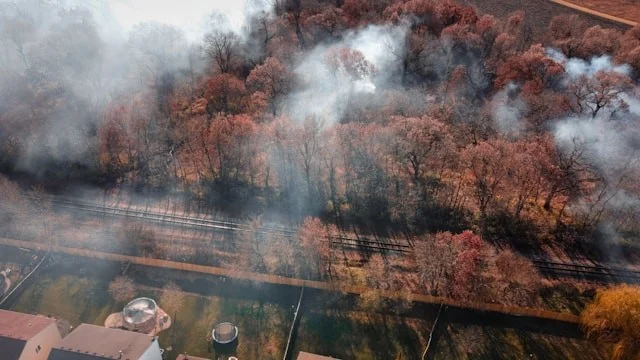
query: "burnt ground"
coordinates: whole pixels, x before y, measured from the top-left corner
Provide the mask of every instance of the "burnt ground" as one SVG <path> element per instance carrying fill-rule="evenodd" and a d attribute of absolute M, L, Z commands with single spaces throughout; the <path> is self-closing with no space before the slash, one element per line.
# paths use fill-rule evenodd
<path fill-rule="evenodd" d="M 551 2 L 546 0 L 458 0 L 460 3 L 474 7 L 479 13 L 486 14 L 490 14 L 502 19 L 506 18 L 510 14 L 516 11 L 523 10 L 526 14 L 525 22 L 532 30 L 535 39 L 539 41 L 545 33 L 547 27 L 553 17 L 560 15 L 570 15 L 577 14 L 590 26 L 598 25 L 605 27 L 614 28 L 623 31 L 627 30 L 629 26 L 617 23 L 571 9 Z"/>

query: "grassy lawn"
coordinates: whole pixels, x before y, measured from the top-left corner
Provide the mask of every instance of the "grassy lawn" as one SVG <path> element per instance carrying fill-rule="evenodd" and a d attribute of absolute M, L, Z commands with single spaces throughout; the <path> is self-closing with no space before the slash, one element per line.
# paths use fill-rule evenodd
<path fill-rule="evenodd" d="M 294 310 L 292 304 L 297 301 L 296 291 L 219 278 L 156 269 L 131 267 L 127 274 L 136 282 L 137 296 L 151 296 L 172 317 L 177 313 L 173 327 L 160 335 L 161 347 L 173 347 L 168 359 L 185 352 L 197 356 L 212 358 L 209 339 L 214 324 L 226 321 L 234 322 L 240 328 L 238 357 L 242 359 L 281 360 Z M 400 316 L 358 311 L 349 300 L 336 294 L 323 296 L 310 292 L 301 321 L 294 352 L 305 351 L 327 355 L 342 359 L 419 359 L 424 350 L 432 323 L 432 315 L 427 309 L 422 315 Z M 115 302 L 108 292 L 109 283 L 121 272 L 122 265 L 117 263 L 60 258 L 56 265 L 44 269 L 23 289 L 12 310 L 30 313 L 38 313 L 63 318 L 75 326 L 81 323 L 103 324 L 107 315 L 121 310 L 124 304 Z M 555 332 L 531 331 L 500 326 L 461 325 L 452 322 L 436 341 L 435 348 L 435 359 L 575 359 L 596 360 L 607 358 L 587 341 Z M 163 288 L 169 281 L 178 284 L 182 290 L 169 297 Z M 581 307 L 581 301 L 576 301 L 575 308 Z"/>
<path fill-rule="evenodd" d="M 458 359 L 462 360 L 473 359 L 483 360 L 508 359 L 532 359 L 567 360 L 571 359 L 582 360 L 603 360 L 608 358 L 605 353 L 601 352 L 596 346 L 583 339 L 573 338 L 509 328 L 472 325 L 450 324 L 438 339 L 433 359 L 440 360 Z"/>
<path fill-rule="evenodd" d="M 41 270 L 33 280 L 27 284 L 14 306 L 13 310 L 21 312 L 43 314 L 66 319 L 74 326 L 85 323 L 104 325 L 104 321 L 108 315 L 121 309 L 107 292 L 109 282 L 119 272 L 119 265 L 96 262 L 92 267 L 87 264 L 80 264 L 76 267 L 60 264 Z"/>
<path fill-rule="evenodd" d="M 212 357 L 208 338 L 214 325 L 220 322 L 229 321 L 234 323 L 239 329 L 239 344 L 237 350 L 239 358 L 250 359 L 278 359 L 282 358 L 290 324 L 293 317 L 292 311 L 278 305 L 243 299 L 224 298 L 183 293 L 180 300 L 181 304 L 180 309 L 177 313 L 177 321 L 174 326 L 160 335 L 160 344 L 167 346 L 173 343 L 173 356 L 185 351 L 192 355 L 206 357 Z M 158 297 L 162 296 L 157 291 L 143 295 Z M 175 341 L 171 340 L 175 330 Z M 176 312 L 170 312 L 172 317 Z"/>
<path fill-rule="evenodd" d="M 307 310 L 301 319 L 296 346 L 296 351 L 305 351 L 334 357 L 342 359 L 353 359 L 357 360 L 374 359 L 394 360 L 398 359 L 419 359 L 424 349 L 431 325 L 430 321 L 413 318 L 374 314 L 352 311 L 347 312 L 331 310 Z"/>
<path fill-rule="evenodd" d="M 172 346 L 171 356 L 186 352 L 193 356 L 213 357 L 207 338 L 216 323 L 227 321 L 234 322 L 240 330 L 238 352 L 239 358 L 250 359 L 277 359 L 282 358 L 290 324 L 293 318 L 293 311 L 289 306 L 261 301 L 257 299 L 226 297 L 211 295 L 204 291 L 206 295 L 190 292 L 182 292 L 175 296 L 172 303 L 179 304 L 175 333 L 175 341 L 172 341 L 174 332 L 173 327 L 159 335 L 162 348 Z M 24 290 L 12 310 L 16 311 L 49 315 L 66 319 L 75 326 L 81 323 L 89 323 L 103 326 L 107 315 L 121 310 L 124 304 L 117 304 L 108 293 L 109 282 L 120 273 L 120 264 L 101 262 L 86 263 L 81 262 L 74 264 L 57 264 L 43 271 Z M 131 271 L 127 273 L 136 281 L 138 291 L 137 296 L 148 296 L 156 299 L 162 308 L 162 288 L 140 284 L 146 279 L 135 277 L 139 272 Z M 165 310 L 173 317 L 176 310 L 170 307 Z"/>

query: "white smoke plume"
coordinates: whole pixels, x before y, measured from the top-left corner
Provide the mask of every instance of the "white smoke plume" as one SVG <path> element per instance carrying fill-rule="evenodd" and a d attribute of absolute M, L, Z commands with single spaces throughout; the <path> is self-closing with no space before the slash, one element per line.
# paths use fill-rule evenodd
<path fill-rule="evenodd" d="M 594 188 L 573 202 L 568 208 L 571 212 L 585 216 L 586 221 L 598 221 L 602 215 L 601 234 L 610 240 L 618 239 L 621 228 L 635 227 L 640 216 L 640 194 L 636 185 L 637 178 L 640 174 L 640 100 L 637 96 L 638 88 L 618 95 L 621 101 L 613 102 L 613 107 L 604 109 L 594 117 L 581 115 L 557 121 L 553 130 L 555 141 L 560 151 L 570 153 L 579 147 L 581 154 L 580 162 L 591 167 L 594 176 L 599 179 Z M 625 64 L 614 64 L 610 56 L 595 57 L 587 61 L 582 59 L 568 58 L 557 50 L 547 48 L 547 54 L 553 59 L 564 66 L 566 72 L 565 85 L 582 77 L 593 78 L 599 73 L 606 72 L 631 75 L 631 67 Z"/>
<path fill-rule="evenodd" d="M 606 214 L 628 214 L 632 217 L 640 217 L 640 194 L 634 184 L 640 173 L 640 121 L 634 120 L 623 121 L 608 119 L 604 116 L 592 117 L 580 117 L 565 119 L 558 122 L 554 130 L 555 140 L 561 152 L 570 153 L 577 147 L 581 148 L 581 156 L 580 163 L 589 165 L 593 169 L 595 177 L 600 179 L 595 187 L 583 197 L 576 199 L 568 208 L 574 213 L 595 216 L 599 211 L 603 211 L 606 220 L 613 223 L 604 225 L 613 226 L 620 216 L 614 216 L 608 219 Z"/>
<path fill-rule="evenodd" d="M 628 107 L 628 111 L 635 116 L 640 117 L 640 98 L 637 97 L 631 94 L 624 93 L 620 95 L 620 98 L 626 103 Z"/>
<path fill-rule="evenodd" d="M 323 118 L 326 124 L 338 122 L 343 116 L 350 102 L 355 101 L 357 96 L 376 93 L 379 88 L 384 88 L 397 70 L 399 65 L 393 53 L 398 53 L 404 46 L 404 39 L 407 28 L 402 26 L 378 26 L 374 25 L 360 30 L 347 33 L 340 42 L 328 45 L 319 45 L 308 53 L 295 68 L 295 73 L 300 83 L 299 89 L 291 94 L 287 100 L 287 107 L 292 118 L 299 121 L 308 116 L 314 115 Z M 367 62 L 372 65 L 375 70 L 371 73 L 363 72 L 355 76 L 337 70 L 329 64 L 328 57 L 331 51 L 344 48 L 359 51 Z"/>
<path fill-rule="evenodd" d="M 205 60 L 199 48 L 203 35 L 214 26 L 223 31 L 234 31 L 242 35 L 248 26 L 250 17 L 260 12 L 270 12 L 272 4 L 266 0 L 228 1 L 206 1 L 187 0 L 180 2 L 141 0 L 59 0 L 53 1 L 31 0 L 0 0 L 0 67 L 5 78 L 0 79 L 0 109 L 17 113 L 16 118 L 22 116 L 15 96 L 21 88 L 55 89 L 55 95 L 65 99 L 55 103 L 55 108 L 37 119 L 45 119 L 21 136 L 27 148 L 16 162 L 22 170 L 38 174 L 52 161 L 73 162 L 85 165 L 93 165 L 96 146 L 95 130 L 100 121 L 100 112 L 105 105 L 118 98 L 127 98 L 129 94 L 155 84 L 158 91 L 169 91 L 179 77 L 189 73 L 197 73 L 205 68 Z M 216 13 L 225 21 L 213 24 L 209 21 L 211 13 Z"/>
<path fill-rule="evenodd" d="M 498 130 L 502 133 L 510 137 L 518 137 L 524 130 L 524 116 L 527 110 L 525 102 L 518 96 L 519 88 L 516 84 L 510 83 L 501 91 L 495 95 L 491 102 L 492 117 Z"/>
<path fill-rule="evenodd" d="M 214 26 L 221 27 L 225 30 L 232 31 L 240 35 L 246 34 L 246 28 L 251 17 L 261 12 L 271 12 L 273 8 L 271 2 L 266 0 L 212 0 L 208 1 L 196 0 L 168 1 L 146 0 L 112 0 L 110 4 L 115 16 L 125 29 L 130 31 L 139 23 L 152 21 L 171 25 L 182 30 L 189 41 L 193 42 L 200 41 L 205 33 L 210 30 L 212 23 L 212 12 L 213 14 Z"/>
<path fill-rule="evenodd" d="M 560 51 L 549 47 L 546 51 L 549 57 L 558 63 L 564 65 L 566 73 L 570 79 L 575 79 L 581 76 L 585 75 L 590 77 L 599 72 L 614 72 L 627 75 L 631 74 L 631 68 L 628 64 L 617 65 L 612 62 L 611 56 L 606 55 L 594 57 L 588 61 L 578 58 L 568 58 Z"/>

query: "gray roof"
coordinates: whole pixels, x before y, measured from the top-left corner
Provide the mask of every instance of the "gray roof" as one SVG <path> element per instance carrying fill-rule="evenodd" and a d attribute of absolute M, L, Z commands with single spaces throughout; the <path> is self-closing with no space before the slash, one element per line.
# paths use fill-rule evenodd
<path fill-rule="evenodd" d="M 138 360 L 155 340 L 155 337 L 145 334 L 116 329 L 112 329 L 88 324 L 81 324 L 58 344 L 53 348 L 49 356 L 48 360 L 82 360 L 105 359 Z M 119 357 L 122 350 L 122 358 Z"/>
<path fill-rule="evenodd" d="M 18 360 L 20 357 L 26 343 L 26 340 L 17 339 L 1 336 L 0 337 L 0 351 L 3 360 Z"/>

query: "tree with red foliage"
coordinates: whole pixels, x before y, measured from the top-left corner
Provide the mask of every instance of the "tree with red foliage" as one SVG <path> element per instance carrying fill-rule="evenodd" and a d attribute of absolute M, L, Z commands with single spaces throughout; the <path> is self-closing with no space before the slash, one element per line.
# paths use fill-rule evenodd
<path fill-rule="evenodd" d="M 536 303 L 538 292 L 541 287 L 542 281 L 540 274 L 530 259 L 517 254 L 511 250 L 503 250 L 498 253 L 493 262 L 493 268 L 494 272 L 491 286 L 494 291 L 494 295 L 500 302 L 520 306 L 530 306 Z"/>
<path fill-rule="evenodd" d="M 379 15 L 383 10 L 392 0 L 345 0 L 341 8 L 345 15 L 347 20 L 351 27 L 356 27 L 360 25 L 368 24 L 376 21 L 379 19 Z"/>
<path fill-rule="evenodd" d="M 451 293 L 454 297 L 463 298 L 467 298 L 474 295 L 475 286 L 481 285 L 476 280 L 480 275 L 483 258 L 484 243 L 481 238 L 471 231 L 467 230 L 453 237 L 454 247 L 456 249 L 455 266 L 452 279 L 452 285 Z"/>
<path fill-rule="evenodd" d="M 415 18 L 419 20 L 412 22 L 414 27 L 423 28 L 428 32 L 434 34 L 439 34 L 443 27 L 442 23 L 437 10 L 436 5 L 433 1 L 427 0 L 410 0 L 408 1 L 397 1 L 388 6 L 384 11 L 384 14 L 387 19 L 393 22 L 397 22 L 404 18 Z"/>
<path fill-rule="evenodd" d="M 632 66 L 637 74 L 640 74 L 640 25 L 628 30 L 624 35 L 620 41 L 620 46 L 617 53 L 616 58 L 620 63 L 626 63 Z"/>
<path fill-rule="evenodd" d="M 260 91 L 267 96 L 273 116 L 276 116 L 279 100 L 290 91 L 293 81 L 293 77 L 289 70 L 277 59 L 270 57 L 265 60 L 264 64 L 257 66 L 252 70 L 247 79 L 248 86 L 256 91 Z"/>
<path fill-rule="evenodd" d="M 474 25 L 478 18 L 474 9 L 470 7 L 457 4 L 451 1 L 442 1 L 437 3 L 437 10 L 440 21 L 445 28 L 452 25 L 458 24 L 464 26 Z"/>
<path fill-rule="evenodd" d="M 347 28 L 347 20 L 343 10 L 339 8 L 327 7 L 321 12 L 305 19 L 305 26 L 312 35 L 316 43 L 329 39 L 334 38 Z"/>
<path fill-rule="evenodd" d="M 243 112 L 246 107 L 246 90 L 244 82 L 234 75 L 226 73 L 222 73 L 206 80 L 203 86 L 203 99 L 206 100 L 206 111 L 210 118 L 217 113 L 235 114 Z"/>
<path fill-rule="evenodd" d="M 586 58 L 616 53 L 620 46 L 621 33 L 615 29 L 603 28 L 600 26 L 595 26 L 587 29 L 583 34 L 581 45 L 578 50 L 578 56 Z"/>
<path fill-rule="evenodd" d="M 216 166 L 217 164 L 217 176 L 223 183 L 227 183 L 231 181 L 237 182 L 246 179 L 247 175 L 252 171 L 252 161 L 254 158 L 255 144 L 252 140 L 256 130 L 255 125 L 251 118 L 245 115 L 236 115 L 234 116 L 217 116 L 211 123 L 209 134 L 209 139 L 207 144 L 210 148 L 209 152 L 214 155 Z"/>
<path fill-rule="evenodd" d="M 416 260 L 421 281 L 430 293 L 437 295 L 466 299 L 473 295 L 480 282 L 476 281 L 483 276 L 481 272 L 485 254 L 485 245 L 481 238 L 468 230 L 456 235 L 449 232 L 442 232 L 427 236 L 416 241 Z"/>
<path fill-rule="evenodd" d="M 548 28 L 546 37 L 553 47 L 558 49 L 569 58 L 578 56 L 582 42 L 582 37 L 587 28 L 586 22 L 577 14 L 571 15 L 563 15 L 555 16 L 550 23 Z"/>
<path fill-rule="evenodd" d="M 395 135 L 394 150 L 398 157 L 393 159 L 403 165 L 408 176 L 420 190 L 420 194 L 424 197 L 427 191 L 425 187 L 431 177 L 437 178 L 445 166 L 445 162 L 454 145 L 453 140 L 447 126 L 433 117 L 425 116 L 421 118 L 413 118 L 395 117 L 391 119 L 390 126 Z"/>
<path fill-rule="evenodd" d="M 508 205 L 515 218 L 520 218 L 521 213 L 526 207 L 530 203 L 537 199 L 544 189 L 549 189 L 549 183 L 546 175 L 553 166 L 552 160 L 544 148 L 544 140 L 541 141 L 536 138 L 525 138 L 509 145 L 510 149 L 503 160 L 507 177 L 504 192 L 501 196 L 503 199 L 508 200 Z"/>
<path fill-rule="evenodd" d="M 463 160 L 467 165 L 469 175 L 468 179 L 472 194 L 475 197 L 481 221 L 485 219 L 492 203 L 504 191 L 504 187 L 507 176 L 504 160 L 508 155 L 511 150 L 509 143 L 503 140 L 490 140 L 481 142 L 474 146 L 468 146 L 463 153 Z"/>
<path fill-rule="evenodd" d="M 338 229 L 333 225 L 324 225 L 321 220 L 317 218 L 307 217 L 299 228 L 297 233 L 297 237 L 303 250 L 309 261 L 310 271 L 314 266 L 316 269 L 316 277 L 324 278 L 325 271 L 322 269 L 326 268 L 330 276 L 331 275 L 332 251 L 333 248 L 332 244 L 334 240 L 338 235 Z"/>
<path fill-rule="evenodd" d="M 546 55 L 545 50 L 541 44 L 534 45 L 525 52 L 519 55 L 512 56 L 503 64 L 498 68 L 494 86 L 498 89 L 504 88 L 507 84 L 512 83 L 521 84 L 524 92 L 528 92 L 534 94 L 539 94 L 554 83 L 565 70 L 562 66 Z"/>

